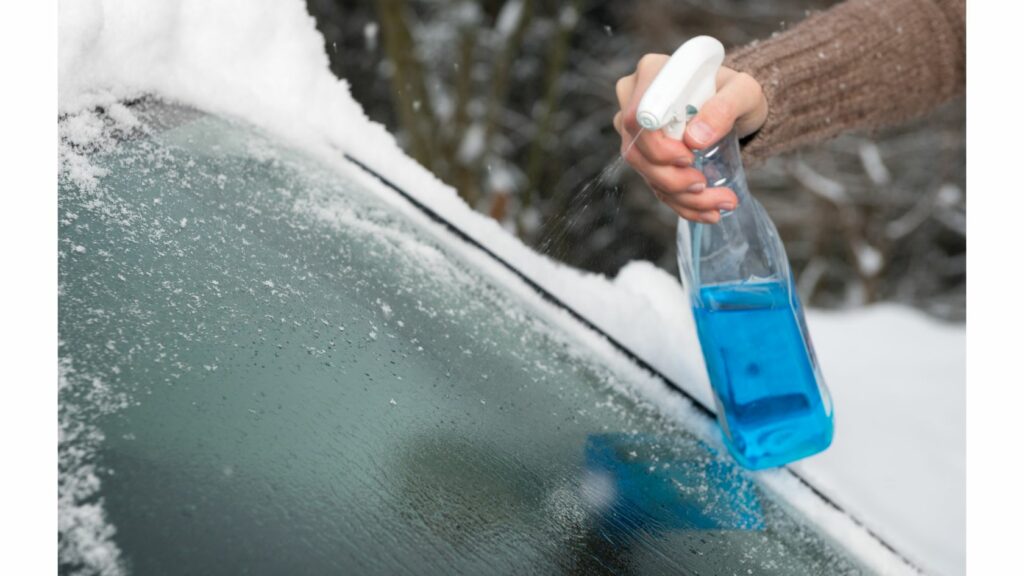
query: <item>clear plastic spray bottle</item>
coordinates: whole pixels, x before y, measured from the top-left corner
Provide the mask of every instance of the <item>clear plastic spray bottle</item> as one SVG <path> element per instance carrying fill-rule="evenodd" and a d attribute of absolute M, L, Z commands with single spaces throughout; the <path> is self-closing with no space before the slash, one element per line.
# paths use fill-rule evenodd
<path fill-rule="evenodd" d="M 718 224 L 695 223 L 679 219 L 677 245 L 680 276 L 690 298 L 704 359 L 716 402 L 719 422 L 730 451 L 739 463 L 750 470 L 779 466 L 822 451 L 830 445 L 833 434 L 833 416 L 831 399 L 818 366 L 782 242 L 775 227 L 759 202 L 750 194 L 743 169 L 737 137 L 733 133 L 707 149 L 695 151 L 695 167 L 705 175 L 708 187 L 729 187 L 740 201 L 734 211 L 722 212 Z M 650 130 L 662 129 L 669 137 L 682 138 L 686 123 L 715 92 L 715 77 L 724 57 L 724 48 L 716 39 L 702 35 L 685 43 L 675 52 L 643 96 L 636 115 L 640 126 Z"/>

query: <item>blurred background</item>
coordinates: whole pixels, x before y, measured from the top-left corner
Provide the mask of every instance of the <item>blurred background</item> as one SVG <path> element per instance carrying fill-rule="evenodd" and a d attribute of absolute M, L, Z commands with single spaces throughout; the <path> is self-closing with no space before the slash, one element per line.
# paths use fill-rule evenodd
<path fill-rule="evenodd" d="M 352 93 L 370 116 L 393 132 L 406 152 L 450 185 L 475 209 L 495 219 L 537 250 L 576 267 L 612 276 L 629 260 L 649 260 L 675 275 L 675 214 L 659 203 L 631 169 L 607 170 L 618 158 L 620 139 L 610 122 L 617 109 L 614 81 L 632 72 L 639 57 L 648 52 L 670 53 L 692 35 L 707 34 L 720 38 L 727 48 L 771 35 L 836 2 L 822 0 L 642 0 L 633 2 L 505 0 L 306 0 L 325 41 L 333 72 L 350 83 Z M 966 253 L 965 182 L 965 100 L 961 97 L 922 119 L 878 133 L 851 133 L 814 147 L 781 156 L 748 172 L 751 189 L 772 216 L 784 240 L 804 302 L 820 308 L 841 308 L 881 301 L 909 304 L 945 320 L 959 321 L 965 318 Z"/>

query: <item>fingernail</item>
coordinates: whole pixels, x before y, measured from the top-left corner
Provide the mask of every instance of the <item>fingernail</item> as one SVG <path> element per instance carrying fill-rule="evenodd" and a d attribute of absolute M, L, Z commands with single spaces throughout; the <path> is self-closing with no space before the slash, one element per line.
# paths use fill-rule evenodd
<path fill-rule="evenodd" d="M 709 223 L 715 223 L 719 220 L 720 216 L 717 211 L 709 211 L 701 213 L 701 218 L 704 222 Z"/>
<path fill-rule="evenodd" d="M 702 182 L 698 182 L 693 184 L 686 188 L 686 191 L 692 193 L 696 193 L 700 192 L 705 189 L 706 185 Z"/>
<path fill-rule="evenodd" d="M 725 211 L 731 211 L 735 209 L 736 207 L 734 204 L 730 203 L 722 203 L 717 206 L 718 210 Z"/>
<path fill-rule="evenodd" d="M 713 130 L 709 125 L 702 121 L 697 121 L 690 124 L 687 131 L 691 138 L 701 147 L 712 144 L 710 143 L 714 136 Z"/>
<path fill-rule="evenodd" d="M 692 164 L 689 159 L 684 157 L 680 157 L 673 161 L 673 165 L 677 167 L 688 167 Z"/>

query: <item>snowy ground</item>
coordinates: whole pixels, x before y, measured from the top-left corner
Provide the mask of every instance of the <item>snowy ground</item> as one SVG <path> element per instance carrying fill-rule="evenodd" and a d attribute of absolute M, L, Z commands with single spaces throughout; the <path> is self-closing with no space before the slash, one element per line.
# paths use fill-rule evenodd
<path fill-rule="evenodd" d="M 212 112 L 244 118 L 320 156 L 337 158 L 339 148 L 374 167 L 552 291 L 676 381 L 694 383 L 692 394 L 712 406 L 686 299 L 676 279 L 646 263 L 631 263 L 612 280 L 566 268 L 531 251 L 492 221 L 472 211 L 450 189 L 404 155 L 383 127 L 367 119 L 344 83 L 331 76 L 322 42 L 301 0 L 178 0 L 62 0 L 59 5 L 59 104 L 62 115 L 144 93 L 154 93 Z M 918 565 L 937 574 L 962 574 L 965 560 L 965 329 L 961 326 L 943 325 L 907 308 L 883 305 L 840 313 L 810 311 L 808 321 L 836 407 L 836 439 L 832 448 L 795 466 L 805 477 Z M 891 560 L 879 546 L 864 545 L 864 534 L 848 523 L 824 528 L 881 570 L 891 570 Z M 828 522 L 805 505 L 809 493 L 768 472 L 762 479 L 815 519 Z"/>

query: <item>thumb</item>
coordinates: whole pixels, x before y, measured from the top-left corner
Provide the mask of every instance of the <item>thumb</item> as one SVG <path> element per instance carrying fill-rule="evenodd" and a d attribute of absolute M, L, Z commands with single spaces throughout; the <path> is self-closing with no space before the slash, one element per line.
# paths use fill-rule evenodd
<path fill-rule="evenodd" d="M 726 94 L 718 93 L 703 105 L 698 113 L 687 125 L 684 135 L 684 143 L 691 149 L 704 149 L 724 138 L 732 129 L 736 119 L 735 108 L 728 100 Z"/>
<path fill-rule="evenodd" d="M 764 123 L 767 115 L 767 102 L 759 83 L 749 75 L 722 68 L 718 76 L 719 91 L 703 105 L 698 113 L 688 125 L 684 137 L 685 144 L 692 149 L 701 149 L 709 147 L 728 135 L 739 120 L 738 135 L 743 136 L 753 132 Z"/>

